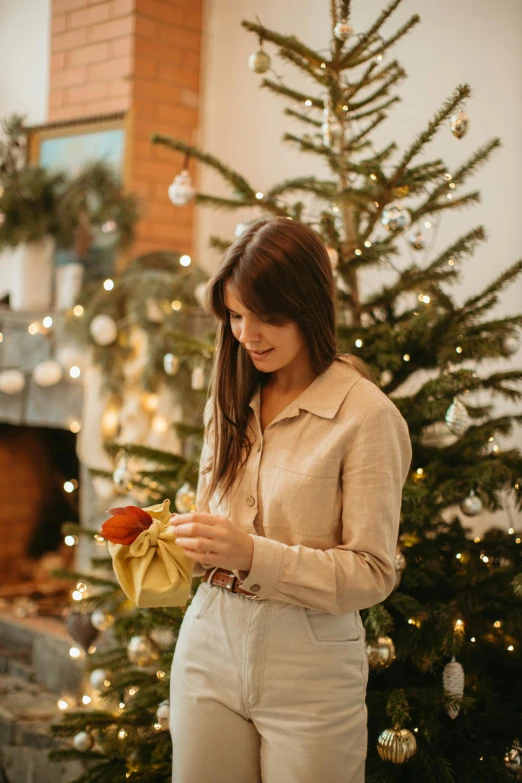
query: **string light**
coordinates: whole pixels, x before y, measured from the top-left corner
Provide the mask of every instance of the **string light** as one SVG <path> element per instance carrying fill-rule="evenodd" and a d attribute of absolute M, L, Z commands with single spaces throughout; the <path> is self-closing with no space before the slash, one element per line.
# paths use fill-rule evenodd
<path fill-rule="evenodd" d="M 404 354 L 403 357 L 402 357 L 404 361 L 409 361 L 411 357 L 410 356 L 409 354 Z"/>
<path fill-rule="evenodd" d="M 481 541 L 480 537 L 476 537 L 474 540 L 475 543 L 479 543 Z"/>
<path fill-rule="evenodd" d="M 447 263 L 449 264 L 447 265 L 453 266 L 455 262 L 454 261 L 453 259 L 449 259 Z"/>
<path fill-rule="evenodd" d="M 71 658 L 79 658 L 81 655 L 81 651 L 76 647 L 71 647 L 69 651 L 69 654 Z"/>
<path fill-rule="evenodd" d="M 305 106 L 309 106 L 308 107 L 312 106 L 312 101 L 310 99 L 306 99 L 308 100 L 305 100 Z"/>
<path fill-rule="evenodd" d="M 462 350 L 463 350 L 461 346 L 457 346 L 455 350 L 456 350 L 456 352 L 460 354 L 461 352 L 462 354 Z"/>
<path fill-rule="evenodd" d="M 72 366 L 69 371 L 70 378 L 71 377 L 75 379 L 79 377 L 81 373 L 80 367 L 76 366 Z"/>
<path fill-rule="evenodd" d="M 157 671 L 156 673 L 156 677 L 159 679 L 163 679 L 166 675 L 164 671 Z"/>
<path fill-rule="evenodd" d="M 71 547 L 76 545 L 79 543 L 79 539 L 77 536 L 73 535 L 68 535 L 64 537 L 64 542 L 67 546 Z"/>
<path fill-rule="evenodd" d="M 358 256 L 362 255 L 362 251 L 358 248 L 356 250 L 355 248 L 354 254 Z"/>
<path fill-rule="evenodd" d="M 364 243 L 365 247 L 369 248 L 370 247 L 372 246 L 372 242 L 368 240 L 367 239 Z"/>
<path fill-rule="evenodd" d="M 62 697 L 57 701 L 57 705 L 60 710 L 64 711 L 69 708 L 71 704 L 70 700 L 68 698 Z"/>
<path fill-rule="evenodd" d="M 476 641 L 475 637 L 471 637 L 470 641 L 473 643 L 477 642 Z"/>
<path fill-rule="evenodd" d="M 460 560 L 462 557 L 461 553 L 457 553 L 456 556 L 456 558 Z"/>
<path fill-rule="evenodd" d="M 358 347 L 362 347 L 363 343 L 362 339 L 359 338 L 355 340 L 355 345 Z"/>
<path fill-rule="evenodd" d="M 264 198 L 264 194 L 261 192 L 255 192 L 257 193 L 255 195 L 256 199 L 261 200 Z"/>
<path fill-rule="evenodd" d="M 432 227 L 432 223 L 430 221 L 426 221 L 425 220 L 424 225 L 426 228 L 430 228 Z"/>
<path fill-rule="evenodd" d="M 189 255 L 185 254 L 180 257 L 179 262 L 181 265 L 186 267 L 190 265 L 191 263 L 191 258 Z"/>
<path fill-rule="evenodd" d="M 501 621 L 495 621 L 494 623 L 494 627 L 496 628 L 500 628 L 502 624 Z"/>
<path fill-rule="evenodd" d="M 512 651 L 514 650 L 514 646 L 513 645 L 509 645 L 507 649 L 508 651 Z"/>
<path fill-rule="evenodd" d="M 64 490 L 68 493 L 72 493 L 75 489 L 74 484 L 70 481 L 66 481 L 63 486 Z"/>
<path fill-rule="evenodd" d="M 35 323 L 31 323 L 28 327 L 28 332 L 32 335 L 34 335 L 38 333 L 39 329 L 38 330 L 38 325 Z"/>
<path fill-rule="evenodd" d="M 45 316 L 42 322 L 44 327 L 46 328 L 50 328 L 52 326 L 53 322 L 53 320 L 51 316 Z"/>
<path fill-rule="evenodd" d="M 176 311 L 181 309 L 182 305 L 180 301 L 181 300 L 173 300 L 171 304 L 171 308 Z"/>
<path fill-rule="evenodd" d="M 69 425 L 70 432 L 77 433 L 81 430 L 81 426 L 80 422 L 76 420 L 72 420 Z"/>
<path fill-rule="evenodd" d="M 84 314 L 84 309 L 82 305 L 77 305 L 73 307 L 73 312 L 76 317 L 80 317 Z"/>
<path fill-rule="evenodd" d="M 114 287 L 114 281 L 111 279 L 106 279 L 103 284 L 104 289 L 108 291 L 113 289 Z"/>
<path fill-rule="evenodd" d="M 125 739 L 128 735 L 125 729 L 120 729 L 118 732 L 118 738 L 121 739 Z"/>
<path fill-rule="evenodd" d="M 90 704 L 92 700 L 90 696 L 86 694 L 84 694 L 82 698 L 82 702 L 85 706 L 86 705 Z"/>

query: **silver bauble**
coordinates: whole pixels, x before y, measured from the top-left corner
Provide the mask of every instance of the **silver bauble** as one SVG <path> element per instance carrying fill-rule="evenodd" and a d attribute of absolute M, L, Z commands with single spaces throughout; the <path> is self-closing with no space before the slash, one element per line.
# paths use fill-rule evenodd
<path fill-rule="evenodd" d="M 380 221 L 383 226 L 389 231 L 394 232 L 406 229 L 411 225 L 411 218 L 409 212 L 397 203 L 396 202 L 391 204 L 383 209 Z"/>
<path fill-rule="evenodd" d="M 518 336 L 510 335 L 506 335 L 503 340 L 503 345 L 504 349 L 508 355 L 512 355 L 518 351 L 519 345 L 519 340 Z"/>
<path fill-rule="evenodd" d="M 455 698 L 461 699 L 463 695 L 465 678 L 463 666 L 452 657 L 452 661 L 447 664 L 443 671 L 443 689 L 445 696 Z M 454 719 L 457 717 L 460 707 L 459 703 L 453 703 L 453 705 L 447 706 L 447 711 L 450 718 Z"/>
<path fill-rule="evenodd" d="M 476 516 L 482 512 L 483 506 L 481 499 L 476 495 L 474 490 L 472 489 L 469 494 L 460 504 L 460 508 L 463 513 L 468 516 Z"/>
<path fill-rule="evenodd" d="M 169 729 L 170 711 L 170 703 L 169 699 L 165 699 L 165 700 L 161 702 L 157 709 L 156 715 L 158 723 L 165 729 Z"/>
<path fill-rule="evenodd" d="M 342 41 L 346 41 L 353 33 L 353 29 L 349 23 L 345 20 L 341 20 L 335 25 L 334 30 L 334 35 L 338 40 Z"/>
<path fill-rule="evenodd" d="M 106 314 L 98 314 L 91 320 L 89 328 L 92 338 L 97 345 L 106 346 L 114 343 L 117 337 L 117 326 L 115 320 L 110 316 Z"/>
<path fill-rule="evenodd" d="M 159 657 L 159 651 L 157 646 L 148 636 L 133 636 L 127 647 L 127 652 L 129 660 L 132 664 L 141 667 L 151 666 Z"/>
<path fill-rule="evenodd" d="M 177 491 L 175 497 L 175 505 L 179 513 L 190 513 L 195 511 L 196 505 L 196 493 L 186 481 Z"/>
<path fill-rule="evenodd" d="M 194 198 L 196 191 L 192 184 L 191 176 L 187 170 L 183 170 L 180 174 L 175 177 L 168 189 L 168 194 L 171 201 L 175 206 L 184 206 Z"/>
<path fill-rule="evenodd" d="M 171 353 L 166 353 L 163 358 L 163 364 L 164 370 L 167 375 L 172 376 L 176 375 L 179 369 L 180 363 L 179 359 Z"/>
<path fill-rule="evenodd" d="M 469 118 L 463 111 L 459 109 L 459 111 L 452 115 L 450 119 L 450 125 L 451 131 L 455 137 L 459 139 L 463 137 L 467 132 L 469 128 Z"/>
<path fill-rule="evenodd" d="M 397 727 L 384 730 L 379 737 L 377 743 L 377 750 L 379 755 L 382 760 L 397 764 L 402 764 L 414 755 L 417 749 L 416 740 L 414 734 L 407 729 L 401 729 Z"/>
<path fill-rule="evenodd" d="M 127 455 L 122 455 L 119 459 L 112 476 L 114 485 L 117 490 L 124 493 L 130 491 L 133 487 L 131 474 L 127 466 Z"/>
<path fill-rule="evenodd" d="M 106 683 L 110 682 L 109 673 L 105 670 L 101 668 L 97 668 L 90 673 L 89 678 L 90 683 L 92 687 L 96 690 L 102 691 L 107 689 L 109 687 Z"/>
<path fill-rule="evenodd" d="M 509 749 L 504 758 L 505 762 L 509 769 L 517 770 L 522 764 L 522 749 L 516 746 Z"/>
<path fill-rule="evenodd" d="M 375 669 L 383 669 L 388 667 L 393 661 L 395 657 L 395 649 L 393 641 L 389 636 L 381 636 L 374 642 L 366 644 L 366 651 L 370 668 Z"/>
<path fill-rule="evenodd" d="M 447 410 L 445 416 L 446 423 L 451 432 L 460 437 L 462 435 L 466 432 L 470 425 L 471 421 L 467 410 L 463 403 L 455 396 L 452 403 Z"/>
<path fill-rule="evenodd" d="M 254 72 L 260 74 L 267 72 L 270 68 L 271 62 L 269 55 L 262 49 L 259 49 L 258 51 L 250 55 L 248 62 L 249 68 Z"/>
<path fill-rule="evenodd" d="M 170 628 L 155 628 L 149 631 L 149 636 L 156 644 L 161 651 L 173 649 L 178 637 L 178 633 L 174 630 Z"/>
<path fill-rule="evenodd" d="M 91 622 L 94 627 L 101 631 L 105 631 L 112 625 L 114 621 L 114 617 L 110 613 L 106 613 L 101 609 L 94 609 L 91 615 Z"/>
<path fill-rule="evenodd" d="M 408 241 L 411 246 L 415 249 L 420 250 L 425 248 L 426 243 L 426 239 L 424 234 L 420 231 L 412 231 L 408 236 Z"/>
<path fill-rule="evenodd" d="M 91 749 L 93 745 L 94 741 L 92 735 L 86 731 L 82 731 L 75 735 L 73 741 L 74 746 L 78 751 L 83 752 Z"/>

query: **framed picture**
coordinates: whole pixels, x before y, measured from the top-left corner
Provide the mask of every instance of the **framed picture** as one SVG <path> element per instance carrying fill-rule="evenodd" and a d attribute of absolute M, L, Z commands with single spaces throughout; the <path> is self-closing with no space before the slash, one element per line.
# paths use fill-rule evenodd
<path fill-rule="evenodd" d="M 127 132 L 129 117 L 128 113 L 121 112 L 108 115 L 100 115 L 74 120 L 54 122 L 28 128 L 28 163 L 39 165 L 54 172 L 64 171 L 71 176 L 75 176 L 86 164 L 98 161 L 108 163 L 120 177 L 121 182 L 125 185 L 128 168 L 128 155 Z M 113 273 L 117 265 L 116 254 L 108 248 L 93 244 L 89 252 L 89 260 L 84 269 L 84 282 L 97 278 L 108 277 Z M 62 249 L 55 252 L 55 266 L 60 267 L 70 262 L 73 256 L 72 252 Z"/>

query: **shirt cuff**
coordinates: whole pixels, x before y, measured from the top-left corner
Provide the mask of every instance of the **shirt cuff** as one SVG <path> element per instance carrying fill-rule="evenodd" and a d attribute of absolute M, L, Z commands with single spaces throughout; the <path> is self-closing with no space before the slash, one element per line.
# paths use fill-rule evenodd
<path fill-rule="evenodd" d="M 238 585 L 243 589 L 254 593 L 261 598 L 268 599 L 276 587 L 283 563 L 285 545 L 280 542 L 261 536 L 249 534 L 253 539 L 254 546 L 252 565 L 247 577 Z"/>

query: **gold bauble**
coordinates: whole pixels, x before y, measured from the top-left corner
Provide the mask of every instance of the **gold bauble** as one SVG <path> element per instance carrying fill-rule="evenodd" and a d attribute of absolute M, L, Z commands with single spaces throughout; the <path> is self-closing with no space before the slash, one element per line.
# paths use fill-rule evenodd
<path fill-rule="evenodd" d="M 415 753 L 417 748 L 414 734 L 407 729 L 401 729 L 397 727 L 384 730 L 379 737 L 377 743 L 377 750 L 381 759 L 396 764 L 402 764 L 411 758 Z"/>
<path fill-rule="evenodd" d="M 132 664 L 142 667 L 149 666 L 159 659 L 159 651 L 157 646 L 151 639 L 146 636 L 133 636 L 130 641 L 127 648 L 127 652 L 129 660 Z"/>
<path fill-rule="evenodd" d="M 271 63 L 270 57 L 263 49 L 259 49 L 258 51 L 250 55 L 248 63 L 251 70 L 256 73 L 261 74 L 266 72 L 269 70 Z"/>
<path fill-rule="evenodd" d="M 453 114 L 450 119 L 450 125 L 451 131 L 455 137 L 459 139 L 463 137 L 467 133 L 469 126 L 469 118 L 463 111 L 459 109 L 457 113 Z"/>
<path fill-rule="evenodd" d="M 395 648 L 392 639 L 388 636 L 379 636 L 376 642 L 371 642 L 366 645 L 366 651 L 370 668 L 377 670 L 387 668 L 393 661 L 395 657 Z"/>

